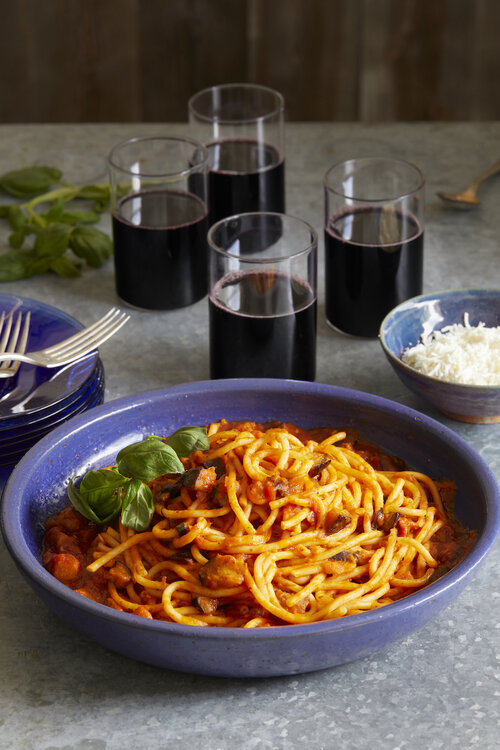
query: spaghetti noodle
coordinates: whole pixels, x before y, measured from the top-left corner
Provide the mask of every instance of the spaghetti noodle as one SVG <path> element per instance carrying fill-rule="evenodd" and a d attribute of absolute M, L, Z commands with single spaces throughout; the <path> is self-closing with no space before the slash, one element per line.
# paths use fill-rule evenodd
<path fill-rule="evenodd" d="M 208 426 L 209 449 L 195 451 L 183 460 L 185 474 L 163 476 L 150 483 L 155 503 L 155 515 L 148 531 L 136 532 L 118 521 L 100 528 L 69 508 L 47 522 L 43 564 L 58 578 L 83 595 L 123 611 L 146 617 L 189 625 L 249 628 L 324 621 L 384 606 L 418 590 L 458 562 L 472 544 L 474 534 L 459 525 L 450 510 L 456 487 L 450 481 L 435 481 L 383 453 L 354 434 L 328 430 L 305 431 L 288 424 L 259 425 L 252 422 L 221 422 Z"/>

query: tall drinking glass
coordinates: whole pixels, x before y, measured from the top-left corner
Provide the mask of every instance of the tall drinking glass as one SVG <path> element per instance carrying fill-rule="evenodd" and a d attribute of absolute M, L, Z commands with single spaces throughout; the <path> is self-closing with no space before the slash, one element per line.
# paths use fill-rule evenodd
<path fill-rule="evenodd" d="M 188 104 L 189 121 L 193 136 L 207 147 L 209 155 L 209 180 L 210 224 L 236 213 L 262 211 L 285 212 L 284 155 L 284 101 L 281 94 L 265 86 L 235 83 L 216 86 L 205 89 L 192 96 Z"/>
<path fill-rule="evenodd" d="M 422 293 L 423 271 L 424 180 L 420 170 L 412 164 L 398 159 L 373 157 L 353 159 L 336 164 L 327 171 L 324 179 L 325 213 L 324 235 L 325 241 L 325 288 L 327 322 L 335 329 L 343 333 L 364 337 L 377 337 L 381 321 L 391 309 L 406 299 Z"/>
<path fill-rule="evenodd" d="M 189 305 L 204 297 L 207 292 L 207 152 L 201 144 L 191 139 L 176 137 L 135 137 L 115 146 L 108 157 L 114 246 L 115 278 L 117 294 L 127 304 L 142 309 L 167 310 Z"/>
<path fill-rule="evenodd" d="M 262 377 L 315 380 L 317 284 L 317 236 L 315 230 L 305 222 L 292 216 L 269 212 L 254 212 L 226 218 L 212 226 L 208 233 L 209 253 L 209 298 L 210 366 L 211 378 Z"/>

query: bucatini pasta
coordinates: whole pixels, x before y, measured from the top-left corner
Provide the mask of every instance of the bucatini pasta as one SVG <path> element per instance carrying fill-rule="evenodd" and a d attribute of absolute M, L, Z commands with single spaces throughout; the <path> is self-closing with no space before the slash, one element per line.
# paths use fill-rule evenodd
<path fill-rule="evenodd" d="M 455 488 L 452 482 L 432 480 L 344 430 L 305 431 L 286 423 L 261 425 L 250 422 L 230 423 L 223 421 L 208 426 L 209 449 L 195 451 L 183 459 L 185 475 L 165 475 L 150 483 L 156 509 L 148 530 L 137 532 L 118 521 L 104 526 L 90 523 L 70 507 L 47 521 L 42 562 L 54 575 L 84 596 L 132 614 L 188 625 L 250 628 L 324 621 L 384 606 L 418 590 L 457 563 L 471 545 L 474 535 L 456 522 L 451 511 Z"/>

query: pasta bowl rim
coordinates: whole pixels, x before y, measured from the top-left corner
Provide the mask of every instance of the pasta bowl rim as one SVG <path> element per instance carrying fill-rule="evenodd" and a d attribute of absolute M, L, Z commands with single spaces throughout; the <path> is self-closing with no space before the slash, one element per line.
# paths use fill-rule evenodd
<path fill-rule="evenodd" d="M 428 605 L 432 608 L 440 597 L 451 600 L 451 592 L 464 586 L 467 578 L 473 576 L 488 553 L 500 529 L 500 491 L 494 475 L 482 457 L 464 440 L 454 432 L 437 421 L 408 407 L 378 396 L 333 385 L 283 380 L 259 379 L 234 379 L 236 380 L 200 381 L 123 397 L 104 404 L 73 418 L 37 443 L 16 466 L 6 485 L 1 513 L 2 531 L 9 551 L 22 573 L 41 598 L 46 594 L 63 607 L 114 626 L 151 634 L 205 642 L 229 641 L 255 643 L 308 637 L 312 638 L 337 634 L 380 623 L 387 623 Z M 82 597 L 55 579 L 41 564 L 27 543 L 18 497 L 28 504 L 30 493 L 35 493 L 37 483 L 36 470 L 53 457 L 56 448 L 61 450 L 85 430 L 99 430 L 101 424 L 146 405 L 151 408 L 163 400 L 178 399 L 184 402 L 195 394 L 248 394 L 249 390 L 254 395 L 303 394 L 348 402 L 355 401 L 363 406 L 394 415 L 432 433 L 469 457 L 471 463 L 481 468 L 487 502 L 483 529 L 474 546 L 459 564 L 432 584 L 396 602 L 374 610 L 322 622 L 276 626 L 271 628 L 243 629 L 214 626 L 203 627 L 145 619 L 115 610 Z M 269 672 L 269 675 L 294 673 L 322 668 L 315 667 L 301 670 Z M 222 676 L 250 676 L 231 672 Z M 68 468 L 67 479 L 73 473 Z M 36 502 L 32 496 L 31 506 Z"/>

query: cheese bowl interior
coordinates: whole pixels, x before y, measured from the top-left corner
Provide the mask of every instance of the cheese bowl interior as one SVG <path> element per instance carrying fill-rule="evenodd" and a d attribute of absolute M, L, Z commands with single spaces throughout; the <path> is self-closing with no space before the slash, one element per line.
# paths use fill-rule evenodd
<path fill-rule="evenodd" d="M 39 597 L 72 627 L 111 650 L 158 667 L 214 676 L 245 677 L 265 677 L 314 671 L 358 659 L 398 641 L 426 623 L 455 598 L 472 579 L 493 544 L 500 527 L 499 487 L 490 469 L 476 451 L 452 431 L 424 415 L 394 402 L 353 390 L 321 384 L 290 381 L 241 379 L 193 383 L 119 399 L 76 417 L 41 440 L 18 464 L 5 487 L 1 517 L 3 535 L 14 562 Z M 66 486 L 71 477 L 111 464 L 120 448 L 149 434 L 166 435 L 184 425 L 203 425 L 223 418 L 231 420 L 287 420 L 303 427 L 353 427 L 388 452 L 399 456 L 411 467 L 435 477 L 447 476 L 458 484 L 456 512 L 461 522 L 478 531 L 476 543 L 459 565 L 427 587 L 395 603 L 360 614 L 313 624 L 247 629 L 189 626 L 146 619 L 112 609 L 82 597 L 62 584 L 41 566 L 39 551 L 45 518 L 67 505 Z"/>
<path fill-rule="evenodd" d="M 402 357 L 405 350 L 418 344 L 422 334 L 428 335 L 451 324 L 464 324 L 464 314 L 468 313 L 470 326 L 476 326 L 481 322 L 490 329 L 500 326 L 500 289 L 465 289 L 433 292 L 410 299 L 394 308 L 385 318 L 380 327 L 379 338 L 383 351 L 398 377 L 407 387 L 442 413 L 457 420 L 475 423 L 492 423 L 500 421 L 500 386 L 483 386 L 448 382 L 425 374 L 403 362 Z"/>

